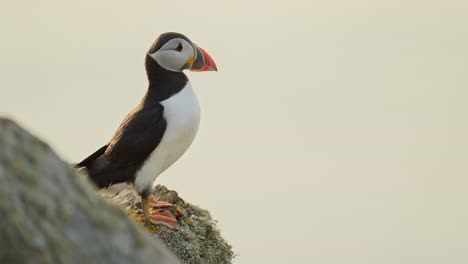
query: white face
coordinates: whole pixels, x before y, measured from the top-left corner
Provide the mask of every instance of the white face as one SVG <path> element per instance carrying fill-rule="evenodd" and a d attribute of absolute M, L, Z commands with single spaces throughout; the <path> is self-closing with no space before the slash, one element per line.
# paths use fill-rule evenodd
<path fill-rule="evenodd" d="M 162 67 L 168 70 L 173 71 L 181 71 L 185 69 L 191 65 L 196 58 L 196 53 L 193 46 L 188 42 L 181 38 L 174 38 L 165 43 L 160 49 L 153 53 L 149 55 Z"/>

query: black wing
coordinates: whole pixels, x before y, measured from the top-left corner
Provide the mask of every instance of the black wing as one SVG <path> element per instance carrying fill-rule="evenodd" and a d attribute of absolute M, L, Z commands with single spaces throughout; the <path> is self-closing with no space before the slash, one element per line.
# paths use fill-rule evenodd
<path fill-rule="evenodd" d="M 106 187 L 112 184 L 123 182 L 133 182 L 136 174 L 143 164 L 160 142 L 166 128 L 167 123 L 162 115 L 164 109 L 162 105 L 158 104 L 150 107 L 144 107 L 140 105 L 127 116 L 122 123 L 109 143 L 78 164 L 87 168 L 89 175 L 93 182 L 100 188 Z"/>

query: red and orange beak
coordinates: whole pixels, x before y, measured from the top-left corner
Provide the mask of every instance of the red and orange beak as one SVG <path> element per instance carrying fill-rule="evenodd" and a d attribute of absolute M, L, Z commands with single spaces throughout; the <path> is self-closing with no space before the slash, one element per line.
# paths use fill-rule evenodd
<path fill-rule="evenodd" d="M 189 68 L 189 70 L 194 71 L 217 71 L 217 67 L 214 61 L 210 55 L 203 49 L 195 45 L 195 49 L 197 54 L 195 59 Z"/>

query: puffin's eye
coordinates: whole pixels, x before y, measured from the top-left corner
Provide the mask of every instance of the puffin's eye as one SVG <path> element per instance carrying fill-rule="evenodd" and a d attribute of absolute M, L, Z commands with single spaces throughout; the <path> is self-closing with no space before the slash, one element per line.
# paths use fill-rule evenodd
<path fill-rule="evenodd" d="M 181 44 L 180 42 L 176 48 L 176 51 L 181 52 L 183 48 L 182 42 Z"/>

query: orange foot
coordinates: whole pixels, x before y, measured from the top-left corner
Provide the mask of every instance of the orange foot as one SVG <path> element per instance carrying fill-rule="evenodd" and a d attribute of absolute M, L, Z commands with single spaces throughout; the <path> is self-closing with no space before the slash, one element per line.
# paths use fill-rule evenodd
<path fill-rule="evenodd" d="M 148 198 L 148 202 L 149 206 L 155 209 L 160 209 L 162 208 L 166 209 L 175 210 L 176 206 L 176 205 L 166 202 L 161 201 L 157 201 L 154 197 L 155 196 L 151 196 Z"/>
<path fill-rule="evenodd" d="M 176 205 L 165 202 L 158 202 L 152 195 L 146 200 L 142 199 L 143 212 L 146 220 L 152 224 L 157 225 L 163 225 L 171 229 L 176 230 L 180 230 L 180 225 L 177 221 L 175 214 L 177 214 Z M 150 208 L 155 209 L 150 211 Z"/>

